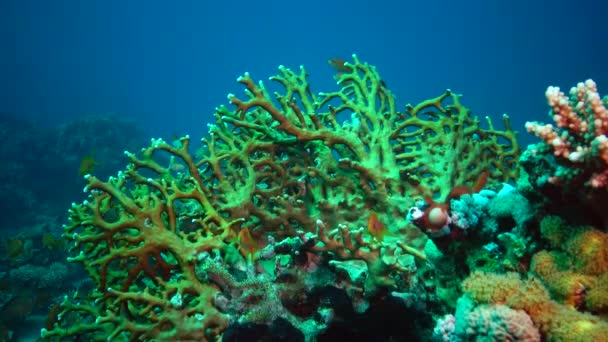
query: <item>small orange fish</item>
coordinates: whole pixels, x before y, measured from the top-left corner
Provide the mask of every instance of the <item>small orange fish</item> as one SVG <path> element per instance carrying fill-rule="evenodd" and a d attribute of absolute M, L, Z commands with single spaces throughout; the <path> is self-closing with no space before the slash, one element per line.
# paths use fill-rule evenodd
<path fill-rule="evenodd" d="M 371 210 L 370 215 L 368 221 L 367 228 L 370 234 L 380 242 L 383 242 L 384 236 L 389 234 L 389 233 L 384 224 L 379 221 L 377 213 L 373 210 Z"/>
<path fill-rule="evenodd" d="M 251 256 L 256 252 L 259 248 L 257 241 L 253 238 L 248 228 L 247 227 L 240 230 L 238 234 L 238 240 L 240 244 L 241 249 L 245 252 L 246 255 Z"/>

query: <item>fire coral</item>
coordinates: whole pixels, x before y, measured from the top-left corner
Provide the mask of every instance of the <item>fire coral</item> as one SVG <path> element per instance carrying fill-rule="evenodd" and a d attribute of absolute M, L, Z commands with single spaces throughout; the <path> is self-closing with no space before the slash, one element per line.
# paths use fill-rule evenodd
<path fill-rule="evenodd" d="M 417 266 L 426 261 L 422 247 L 427 237 L 405 220 L 407 210 L 415 200 L 415 187 L 421 186 L 442 199 L 456 185 L 472 183 L 479 174 L 487 171 L 491 180 L 507 182 L 516 178 L 519 148 L 505 115 L 505 131 L 495 129 L 487 118 L 488 128 L 481 128 L 478 120 L 460 102 L 460 96 L 450 91 L 399 112 L 395 99 L 374 67 L 354 57 L 338 78 L 339 90 L 316 94 L 310 89 L 303 66 L 296 72 L 280 65 L 278 75 L 270 78 L 284 89 L 271 96 L 263 83 L 256 83 L 248 73 L 237 80 L 245 86 L 245 96 L 228 95 L 233 109 L 220 105 L 200 148 L 194 153 L 188 135 L 172 145 L 158 138 L 138 153 L 125 153 L 130 161 L 125 170 L 106 181 L 87 175 L 87 201 L 72 205 L 64 236 L 70 243 L 71 261 L 82 264 L 97 287 L 93 292 L 66 297 L 54 327 L 41 333 L 48 341 L 69 336 L 85 336 L 93 340 L 218 340 L 232 323 L 267 323 L 280 317 L 311 337 L 321 333 L 331 319 L 325 307 L 307 302 L 307 295 L 318 285 L 345 281 L 336 274 L 348 270 L 370 274 L 361 282 L 353 275 L 348 293 L 361 307 L 381 289 L 404 293 L 412 290 Z M 361 231 L 370 210 L 374 210 L 392 233 L 380 242 Z M 259 248 L 251 249 L 251 260 L 238 253 L 239 233 L 246 229 Z"/>

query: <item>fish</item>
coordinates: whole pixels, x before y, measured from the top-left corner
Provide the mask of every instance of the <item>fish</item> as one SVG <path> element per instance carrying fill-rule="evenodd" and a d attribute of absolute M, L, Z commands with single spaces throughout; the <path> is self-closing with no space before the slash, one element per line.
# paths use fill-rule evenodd
<path fill-rule="evenodd" d="M 96 161 L 93 155 L 93 151 L 88 155 L 84 156 L 81 161 L 79 168 L 79 175 L 82 176 L 89 174 L 98 166 L 102 165 Z"/>
<path fill-rule="evenodd" d="M 352 67 L 345 65 L 346 61 L 340 58 L 332 58 L 328 60 L 329 65 L 340 73 L 343 73 L 352 72 Z"/>
<path fill-rule="evenodd" d="M 259 246 L 257 241 L 253 237 L 248 227 L 247 227 L 240 230 L 238 234 L 238 241 L 242 250 L 247 256 L 251 256 L 259 250 Z"/>
<path fill-rule="evenodd" d="M 450 192 L 446 198 L 444 202 L 445 204 L 449 205 L 452 199 L 459 199 L 462 195 L 467 194 L 471 194 L 480 192 L 483 188 L 487 182 L 489 175 L 488 171 L 482 171 L 479 175 L 477 180 L 473 187 L 471 188 L 467 186 L 459 185 L 461 186 L 455 186 Z"/>
<path fill-rule="evenodd" d="M 56 238 L 53 234 L 47 232 L 42 235 L 41 241 L 43 247 L 49 250 L 61 250 L 65 248 L 65 244 L 64 240 L 60 238 Z"/>
<path fill-rule="evenodd" d="M 54 328 L 55 324 L 59 322 L 60 320 L 59 316 L 62 310 L 62 307 L 57 303 L 53 303 L 49 309 L 49 312 L 44 325 L 47 330 L 50 330 Z"/>
<path fill-rule="evenodd" d="M 373 210 L 371 210 L 367 226 L 368 231 L 374 238 L 380 242 L 382 242 L 385 236 L 389 234 L 389 232 L 383 223 L 379 221 L 377 213 Z"/>
<path fill-rule="evenodd" d="M 331 67 L 337 71 L 337 73 L 333 76 L 336 80 L 340 79 L 343 74 L 348 73 L 352 73 L 354 69 L 350 66 L 346 65 L 346 61 L 340 58 L 332 58 L 328 60 L 328 62 Z M 387 88 L 386 83 L 381 78 L 379 81 L 380 86 L 384 88 Z M 343 85 L 348 85 L 352 81 L 346 81 Z"/>
<path fill-rule="evenodd" d="M 171 141 L 173 143 L 171 143 L 173 147 L 178 148 L 178 149 L 183 147 L 183 144 L 180 137 L 175 132 L 172 134 Z"/>

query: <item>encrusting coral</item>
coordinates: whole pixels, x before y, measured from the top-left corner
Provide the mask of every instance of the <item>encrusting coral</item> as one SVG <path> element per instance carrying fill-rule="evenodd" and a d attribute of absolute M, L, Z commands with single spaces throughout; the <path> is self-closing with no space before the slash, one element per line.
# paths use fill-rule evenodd
<path fill-rule="evenodd" d="M 533 277 L 524 280 L 516 273 L 496 274 L 480 272 L 473 272 L 462 284 L 464 292 L 478 304 L 502 304 L 516 310 L 522 310 L 528 314 L 536 326 L 548 340 L 563 341 L 578 341 L 582 340 L 597 341 L 604 341 L 608 330 L 608 323 L 593 315 L 579 312 L 556 302 L 551 299 L 548 292 L 539 280 Z"/>
<path fill-rule="evenodd" d="M 552 249 L 539 251 L 532 258 L 531 269 L 545 284 L 556 300 L 574 308 L 605 315 L 608 311 L 608 295 L 606 281 L 608 277 L 608 234 L 592 227 L 580 227 L 572 226 L 555 216 L 547 216 L 541 222 L 541 233 L 543 237 L 550 241 Z"/>

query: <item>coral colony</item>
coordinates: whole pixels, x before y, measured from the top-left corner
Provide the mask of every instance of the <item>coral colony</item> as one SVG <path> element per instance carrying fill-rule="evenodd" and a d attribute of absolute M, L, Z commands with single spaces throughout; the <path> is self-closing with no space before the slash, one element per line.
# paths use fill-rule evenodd
<path fill-rule="evenodd" d="M 271 95 L 266 85 L 245 74 L 237 80 L 245 87 L 245 96 L 228 95 L 229 105 L 216 108 L 214 122 L 197 150 L 188 135 L 172 142 L 153 139 L 150 146 L 136 153 L 125 152 L 131 163 L 107 182 L 86 174 L 88 200 L 71 206 L 64 234 L 70 246 L 70 262 L 83 265 L 96 287 L 67 294 L 49 316 L 42 340 L 177 341 L 233 340 L 264 328 L 281 326 L 297 340 L 316 340 L 338 332 L 368 334 L 363 322 L 390 302 L 420 321 L 410 329 L 388 326 L 406 316 L 396 315 L 375 326 L 376 341 L 405 338 L 442 341 L 582 341 L 606 341 L 608 337 L 608 209 L 608 99 L 601 100 L 593 80 L 577 85 L 568 96 L 551 86 L 546 93 L 554 124 L 526 123 L 526 129 L 542 140 L 521 152 L 506 114 L 499 129 L 487 117 L 481 122 L 461 102 L 461 96 L 449 90 L 419 104 L 400 107 L 374 67 L 353 56 L 351 62 L 333 59 L 339 90 L 313 94 L 303 67 L 296 71 L 280 66 L 278 75 L 270 78 L 280 90 Z"/>

